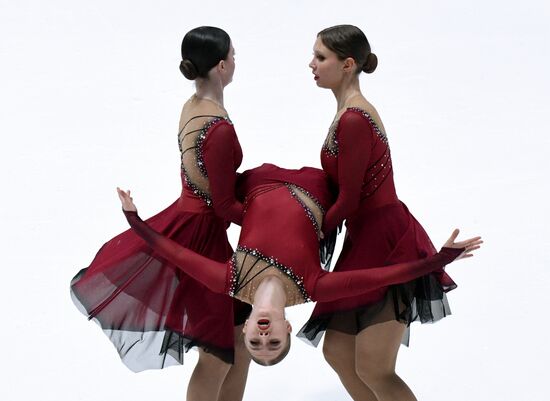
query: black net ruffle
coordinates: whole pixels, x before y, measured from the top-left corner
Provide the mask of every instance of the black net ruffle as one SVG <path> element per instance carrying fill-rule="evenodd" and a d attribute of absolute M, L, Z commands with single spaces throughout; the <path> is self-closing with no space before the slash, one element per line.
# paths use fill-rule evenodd
<path fill-rule="evenodd" d="M 337 237 L 341 232 L 342 228 L 342 223 L 338 227 L 326 235 L 320 240 L 319 247 L 319 253 L 321 264 L 322 269 L 330 272 L 331 263 L 332 259 L 335 249 Z"/>
<path fill-rule="evenodd" d="M 164 333 L 164 339 L 160 351 L 160 355 L 169 356 L 179 364 L 184 365 L 184 354 L 194 347 L 199 347 L 205 352 L 212 354 L 223 361 L 232 364 L 234 361 L 234 354 L 233 349 L 229 349 L 225 350 L 202 342 L 195 339 L 188 338 L 176 332 L 168 331 Z"/>
<path fill-rule="evenodd" d="M 330 329 L 354 336 L 367 327 L 392 320 L 396 320 L 409 326 L 412 322 L 433 323 L 451 314 L 450 308 L 443 288 L 437 279 L 431 274 L 406 283 L 389 287 L 385 297 L 378 302 L 353 309 L 354 310 L 341 311 L 313 317 L 299 330 L 297 336 L 311 345 L 318 346 L 325 330 Z M 407 330 L 402 340 L 403 345 L 409 345 L 409 330 Z"/>
<path fill-rule="evenodd" d="M 229 349 L 223 349 L 199 340 L 187 337 L 179 333 L 172 331 L 165 331 L 164 338 L 160 351 L 161 355 L 169 356 L 183 366 L 184 360 L 184 354 L 194 347 L 198 347 L 205 352 L 213 355 L 227 363 L 234 364 L 234 352 L 233 348 Z M 235 299 L 233 303 L 233 320 L 234 326 L 238 326 L 243 325 L 252 310 L 252 306 Z"/>
<path fill-rule="evenodd" d="M 72 279 L 70 295 L 75 305 L 79 311 L 100 326 L 103 332 L 113 344 L 123 363 L 132 371 L 138 372 L 150 369 L 159 369 L 184 364 L 184 354 L 195 346 L 227 363 L 234 363 L 234 349 L 220 347 L 199 339 L 184 335 L 166 327 L 164 318 L 159 318 L 159 311 L 151 308 L 152 304 L 137 302 L 136 297 L 129 297 L 125 292 L 120 292 L 117 296 L 127 299 L 129 308 L 118 320 L 106 313 L 109 309 L 109 304 L 105 304 L 105 309 L 91 307 L 86 300 L 80 297 L 73 286 L 85 274 L 87 269 L 83 269 Z M 234 326 L 242 325 L 250 313 L 252 306 L 233 299 L 233 322 Z M 149 271 L 153 271 L 158 261 L 154 258 L 147 258 Z M 158 297 L 166 296 L 167 292 L 157 288 Z M 132 317 L 136 314 L 140 316 L 137 321 Z"/>
<path fill-rule="evenodd" d="M 234 352 L 233 348 L 229 349 L 224 349 L 197 339 L 190 338 L 174 331 L 166 331 L 164 335 L 164 340 L 160 349 L 160 354 L 172 357 L 178 364 L 183 365 L 185 353 L 189 351 L 192 347 L 197 347 L 208 353 L 213 355 L 220 359 L 226 363 L 234 363 Z M 233 325 L 238 326 L 243 325 L 252 310 L 252 305 L 233 299 Z"/>

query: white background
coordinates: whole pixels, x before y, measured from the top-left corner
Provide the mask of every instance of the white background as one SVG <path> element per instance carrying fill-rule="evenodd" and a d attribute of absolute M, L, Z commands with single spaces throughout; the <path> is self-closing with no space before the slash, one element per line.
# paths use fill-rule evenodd
<path fill-rule="evenodd" d="M 363 90 L 382 115 L 392 148 L 398 193 L 439 245 L 454 226 L 461 227 L 465 235 L 483 234 L 486 244 L 475 258 L 448 268 L 460 287 L 449 295 L 454 315 L 433 326 L 413 326 L 410 349 L 401 349 L 397 370 L 421 400 L 548 400 L 548 292 L 550 285 L 548 246 L 549 135 L 550 5 L 545 1 L 320 1 L 164 1 L 110 0 L 80 1 L 0 0 L 0 148 L 2 257 L 0 295 L 2 335 L 1 348 L 0 400 L 183 400 L 196 353 L 190 352 L 185 366 L 135 374 L 126 369 L 100 329 L 77 312 L 70 299 L 68 287 L 73 274 L 89 264 L 100 245 L 126 227 L 115 192 L 117 184 L 132 189 L 143 217 L 151 216 L 171 203 L 180 193 L 179 160 L 176 137 L 180 108 L 194 87 L 179 74 L 179 46 L 184 33 L 199 25 L 221 26 L 231 35 L 238 56 L 234 82 L 227 88 L 225 101 L 245 153 L 241 170 L 269 161 L 286 167 L 319 166 L 320 147 L 336 108 L 331 92 L 317 88 L 308 67 L 316 32 L 327 26 L 351 22 L 365 31 L 380 62 L 376 73 L 361 78 Z M 320 352 L 295 339 L 291 355 L 281 364 L 271 368 L 251 367 L 245 401 L 327 401 L 348 399 L 337 378 L 323 360 Z M 288 310 L 296 330 L 306 320 L 312 304 Z"/>

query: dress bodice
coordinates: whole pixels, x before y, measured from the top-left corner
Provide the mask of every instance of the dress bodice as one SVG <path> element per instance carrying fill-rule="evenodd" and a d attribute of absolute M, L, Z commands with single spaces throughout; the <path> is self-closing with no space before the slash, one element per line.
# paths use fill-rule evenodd
<path fill-rule="evenodd" d="M 344 298 L 365 292 L 371 289 L 407 281 L 441 268 L 459 255 L 464 250 L 444 248 L 439 254 L 417 261 L 345 272 L 329 273 L 321 269 L 319 253 L 319 228 L 322 224 L 323 212 L 330 206 L 331 198 L 325 173 L 321 170 L 306 167 L 299 170 L 289 170 L 270 165 L 263 165 L 258 168 L 243 173 L 239 178 L 238 193 L 244 197 L 245 209 L 237 251 L 227 263 L 213 261 L 185 248 L 156 232 L 140 219 L 136 212 L 124 212 L 131 226 L 154 250 L 214 292 L 226 293 L 252 305 L 257 287 L 266 276 L 278 276 L 283 281 L 289 306 L 313 300 L 324 301 Z"/>
<path fill-rule="evenodd" d="M 236 176 L 236 172 L 242 161 L 242 151 L 233 125 L 229 118 L 221 116 L 201 115 L 192 118 L 184 125 L 178 136 L 178 142 L 181 155 L 182 193 L 180 205 L 183 209 L 204 212 L 214 212 L 229 221 L 240 223 L 242 211 L 242 206 L 236 201 L 234 187 Z"/>
<path fill-rule="evenodd" d="M 311 301 L 311 294 L 317 275 L 321 272 L 319 258 L 319 235 L 325 210 L 330 204 L 331 198 L 325 173 L 320 170 L 312 168 L 305 168 L 298 170 L 287 170 L 269 164 L 265 164 L 257 168 L 246 172 L 239 178 L 238 191 L 243 198 L 245 210 L 239 244 L 231 262 L 229 280 L 229 294 L 243 301 L 252 303 L 257 287 L 266 276 L 271 275 L 279 277 L 284 284 L 287 295 L 287 306 Z"/>
<path fill-rule="evenodd" d="M 332 229 L 344 219 L 350 217 L 357 209 L 373 208 L 397 202 L 397 197 L 394 184 L 391 154 L 386 134 L 380 129 L 372 117 L 364 110 L 357 108 L 349 108 L 330 127 L 321 152 L 321 163 L 331 182 L 337 189 L 338 197 L 332 209 L 327 215 L 326 225 L 328 230 Z"/>

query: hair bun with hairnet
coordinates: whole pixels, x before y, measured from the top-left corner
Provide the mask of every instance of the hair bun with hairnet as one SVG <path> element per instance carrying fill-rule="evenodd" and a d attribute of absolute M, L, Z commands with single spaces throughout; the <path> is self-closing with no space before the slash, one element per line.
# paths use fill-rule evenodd
<path fill-rule="evenodd" d="M 370 73 L 374 72 L 378 64 L 377 57 L 373 52 L 369 53 L 365 62 L 363 65 L 362 70 L 366 73 Z"/>
<path fill-rule="evenodd" d="M 197 78 L 198 74 L 198 72 L 195 66 L 191 60 L 187 59 L 183 59 L 180 63 L 180 70 L 185 77 L 186 78 L 190 80 L 193 80 Z"/>

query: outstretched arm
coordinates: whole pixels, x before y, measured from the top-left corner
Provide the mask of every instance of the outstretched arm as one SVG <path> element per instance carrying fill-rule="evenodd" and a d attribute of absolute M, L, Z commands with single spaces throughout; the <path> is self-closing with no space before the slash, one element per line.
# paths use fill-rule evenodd
<path fill-rule="evenodd" d="M 407 282 L 435 271 L 456 260 L 472 256 L 472 252 L 480 247 L 482 242 L 480 237 L 476 237 L 460 242 L 454 242 L 460 231 L 455 230 L 438 254 L 420 260 L 392 265 L 342 272 L 326 273 L 318 279 L 313 297 L 314 300 L 326 302 L 363 294 L 374 289 L 391 285 Z"/>
<path fill-rule="evenodd" d="M 147 244 L 151 248 L 162 257 L 166 259 L 187 274 L 207 287 L 212 291 L 218 293 L 224 293 L 225 289 L 228 264 L 217 262 L 196 253 L 180 245 L 174 241 L 160 234 L 154 230 L 138 216 L 136 208 L 130 195 L 130 191 L 126 192 L 116 188 L 123 207 L 123 211 L 130 225 L 133 229 Z"/>

